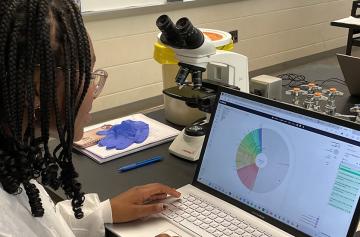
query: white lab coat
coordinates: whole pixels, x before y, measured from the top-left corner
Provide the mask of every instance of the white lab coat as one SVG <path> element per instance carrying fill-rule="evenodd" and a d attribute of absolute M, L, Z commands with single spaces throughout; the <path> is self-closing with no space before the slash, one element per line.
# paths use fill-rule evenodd
<path fill-rule="evenodd" d="M 35 184 L 39 190 L 42 203 L 45 212 L 43 217 L 33 217 L 25 190 L 18 195 L 12 195 L 3 190 L 0 183 L 0 237 L 16 237 L 20 236 L 33 237 L 94 237 L 105 236 L 105 232 L 104 223 L 112 223 L 112 217 L 111 208 L 109 200 L 100 202 L 97 194 L 89 194 L 85 195 L 85 201 L 82 209 L 84 213 L 84 217 L 78 221 L 74 216 L 70 200 L 63 201 L 55 205 L 43 187 L 34 180 L 30 181 Z"/>

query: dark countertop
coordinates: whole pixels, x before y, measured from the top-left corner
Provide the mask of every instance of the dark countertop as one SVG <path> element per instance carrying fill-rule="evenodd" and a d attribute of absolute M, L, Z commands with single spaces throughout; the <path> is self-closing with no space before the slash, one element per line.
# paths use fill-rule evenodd
<path fill-rule="evenodd" d="M 79 153 L 74 153 L 73 162 L 79 174 L 79 180 L 82 184 L 82 190 L 86 193 L 98 193 L 101 201 L 112 197 L 135 186 L 155 182 L 159 182 L 173 187 L 178 188 L 192 182 L 193 177 L 195 173 L 197 163 L 178 158 L 168 153 L 170 142 L 154 147 L 117 159 L 101 164 L 99 164 Z M 163 157 L 164 160 L 148 166 L 122 173 L 117 173 L 117 168 L 124 165 L 159 155 Z M 345 92 L 345 95 L 337 99 L 336 104 L 338 108 L 338 112 L 349 114 L 347 111 L 352 105 L 359 102 L 359 98 L 350 96 L 346 87 L 338 86 L 338 89 Z M 164 119 L 164 109 L 159 109 L 146 115 L 159 121 L 166 124 L 172 125 Z M 64 192 L 60 189 L 54 192 L 58 197 L 65 198 Z M 283 101 L 287 102 L 291 102 L 291 97 L 283 94 Z M 107 236 L 115 236 L 108 232 L 107 232 Z M 55 140 L 50 145 L 55 146 Z M 355 237 L 360 235 L 358 232 Z M 284 91 L 289 88 L 283 88 Z M 175 127 L 181 130 L 181 127 Z"/>
<path fill-rule="evenodd" d="M 117 159 L 101 164 L 97 163 L 91 159 L 79 153 L 74 153 L 73 158 L 73 162 L 79 175 L 79 180 L 82 185 L 82 190 L 86 193 L 98 193 L 101 201 L 112 197 L 135 186 L 149 183 L 158 182 L 177 188 L 192 182 L 196 167 L 196 163 L 181 159 L 169 154 L 168 149 L 170 142 L 154 147 Z M 163 157 L 163 161 L 123 173 L 118 173 L 117 168 L 124 165 L 159 155 Z M 164 110 L 157 110 L 146 115 L 164 123 L 169 124 L 164 118 Z M 64 192 L 60 189 L 53 192 L 62 198 L 65 198 Z M 51 144 L 54 145 L 55 141 Z"/>
<path fill-rule="evenodd" d="M 82 190 L 86 193 L 98 193 L 101 200 L 113 197 L 119 193 L 125 191 L 134 186 L 155 182 L 159 182 L 177 188 L 192 182 L 192 179 L 195 173 L 197 163 L 188 161 L 169 154 L 168 149 L 170 142 L 164 144 L 134 153 L 130 155 L 101 164 L 99 164 L 79 152 L 74 152 L 73 158 L 73 162 L 79 175 L 79 180 L 82 185 Z M 338 112 L 348 114 L 349 108 L 354 104 L 359 102 L 359 98 L 350 96 L 346 86 L 338 86 L 338 90 L 345 92 L 345 95 L 337 98 L 336 103 Z M 159 155 L 163 157 L 163 161 L 137 169 L 122 173 L 117 173 L 117 168 L 125 165 L 131 163 Z M 158 110 L 151 112 L 146 115 L 159 121 L 181 130 L 181 128 L 170 123 L 165 120 L 163 108 Z M 60 189 L 53 192 L 64 200 L 65 197 L 64 192 Z M 284 94 L 282 100 L 289 103 L 291 101 L 291 97 Z M 52 141 L 51 146 L 55 146 L 56 141 Z M 284 91 L 289 88 L 283 87 Z"/>

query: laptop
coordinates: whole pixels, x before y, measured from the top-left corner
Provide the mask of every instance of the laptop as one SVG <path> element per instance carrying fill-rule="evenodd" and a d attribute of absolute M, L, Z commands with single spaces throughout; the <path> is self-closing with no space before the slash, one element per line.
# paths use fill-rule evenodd
<path fill-rule="evenodd" d="M 337 54 L 338 61 L 344 76 L 345 81 L 349 90 L 351 95 L 356 96 L 360 96 L 360 58 L 352 56 L 341 54 Z"/>
<path fill-rule="evenodd" d="M 360 125 L 283 103 L 225 88 L 220 88 L 216 101 L 216 108 L 212 114 L 208 133 L 205 139 L 197 169 L 192 183 L 178 189 L 182 194 L 181 199 L 168 199 L 169 208 L 162 213 L 139 221 L 123 224 L 106 226 L 110 231 L 122 237 L 156 236 L 161 233 L 167 233 L 171 236 L 188 237 L 192 236 L 271 237 L 296 236 L 327 237 L 352 237 L 357 228 L 360 210 L 359 200 L 360 190 Z"/>

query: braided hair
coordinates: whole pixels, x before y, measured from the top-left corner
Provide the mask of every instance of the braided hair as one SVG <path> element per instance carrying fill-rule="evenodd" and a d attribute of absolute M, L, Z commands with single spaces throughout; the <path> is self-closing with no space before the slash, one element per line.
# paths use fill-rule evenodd
<path fill-rule="evenodd" d="M 79 219 L 83 217 L 81 207 L 84 201 L 84 194 L 81 190 L 81 185 L 77 180 L 78 175 L 74 168 L 72 161 L 72 146 L 74 138 L 74 127 L 75 119 L 90 83 L 91 73 L 91 57 L 89 41 L 79 9 L 73 0 L 0 0 L 0 110 L 2 114 L 0 118 L 0 183 L 5 191 L 15 195 L 21 193 L 23 187 L 28 197 L 32 215 L 40 218 L 44 213 L 38 189 L 30 180 L 36 178 L 41 179 L 42 184 L 56 190 L 60 187 L 64 190 L 67 197 L 72 199 L 72 205 L 75 217 Z M 48 143 L 49 139 L 49 128 L 52 120 L 55 120 L 60 143 L 51 153 Z M 40 77 L 40 109 L 34 107 L 36 93 L 34 76 L 38 70 Z M 59 104 L 57 90 L 58 85 L 64 85 L 64 100 Z M 35 133 L 35 126 L 38 119 L 41 124 L 41 134 L 38 138 Z M 63 73 L 64 83 L 59 83 L 58 73 Z"/>

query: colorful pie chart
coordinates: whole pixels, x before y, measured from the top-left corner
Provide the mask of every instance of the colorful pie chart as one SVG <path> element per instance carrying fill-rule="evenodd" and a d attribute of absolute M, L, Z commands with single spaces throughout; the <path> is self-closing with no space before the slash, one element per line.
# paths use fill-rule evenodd
<path fill-rule="evenodd" d="M 288 172 L 290 165 L 289 148 L 281 135 L 272 129 L 264 128 L 259 128 L 250 132 L 242 139 L 237 151 L 236 162 L 237 174 L 241 181 L 249 190 L 260 193 L 264 193 L 269 192 L 277 188 L 284 180 Z"/>

